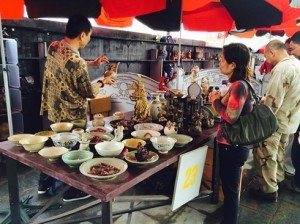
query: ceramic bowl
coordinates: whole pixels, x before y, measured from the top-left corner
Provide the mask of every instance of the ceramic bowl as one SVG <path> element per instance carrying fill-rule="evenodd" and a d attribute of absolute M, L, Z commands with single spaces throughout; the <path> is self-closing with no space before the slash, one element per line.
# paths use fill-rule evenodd
<path fill-rule="evenodd" d="M 153 123 L 142 123 L 134 125 L 134 129 L 137 130 L 152 130 L 160 132 L 162 130 L 163 130 L 164 127 L 162 125 Z"/>
<path fill-rule="evenodd" d="M 22 138 L 19 142 L 24 148 L 26 151 L 33 152 L 37 152 L 43 148 L 45 144 L 48 139 L 48 137 L 42 136 L 27 136 L 29 137 Z"/>
<path fill-rule="evenodd" d="M 51 129 L 55 132 L 67 132 L 71 131 L 72 127 L 73 129 L 73 124 L 69 122 L 61 122 L 59 123 L 55 123 L 50 125 Z"/>
<path fill-rule="evenodd" d="M 113 128 L 111 127 L 95 126 L 97 127 L 90 127 L 86 129 L 86 132 L 91 134 L 95 136 L 97 136 L 101 135 L 105 133 L 111 133 L 113 130 Z"/>
<path fill-rule="evenodd" d="M 156 137 L 152 137 L 150 140 L 152 143 L 153 147 L 161 153 L 165 154 L 166 153 L 172 149 L 177 140 L 174 138 L 167 136 L 160 136 Z"/>
<path fill-rule="evenodd" d="M 82 174 L 89 177 L 99 179 L 110 179 L 115 177 L 121 174 L 127 170 L 128 166 L 126 162 L 122 160 L 115 158 L 95 158 L 85 162 L 80 165 L 79 169 Z M 106 164 L 114 167 L 120 170 L 116 173 L 111 175 L 98 175 L 90 174 L 91 168 L 92 167 L 101 164 L 101 163 L 105 163 Z"/>
<path fill-rule="evenodd" d="M 136 150 L 138 146 L 139 143 L 141 143 L 143 147 L 144 145 L 145 147 L 146 143 L 144 140 L 135 138 L 129 138 L 131 139 L 126 139 L 122 141 L 124 143 L 125 147 L 129 149 Z"/>
<path fill-rule="evenodd" d="M 94 154 L 93 153 L 89 151 L 79 150 L 74 150 L 76 151 L 71 151 L 66 153 L 62 156 L 62 160 L 71 168 L 80 166 L 81 164 L 82 163 L 93 158 Z"/>
<path fill-rule="evenodd" d="M 77 134 L 65 132 L 61 132 L 63 133 L 58 133 L 52 136 L 51 137 L 52 140 L 54 145 L 58 147 L 64 147 L 70 149 L 75 146 L 78 141 L 79 141 L 79 135 Z"/>
<path fill-rule="evenodd" d="M 105 141 L 103 142 L 97 143 L 95 146 L 95 148 L 98 154 L 104 157 L 111 157 L 118 156 L 122 151 L 124 147 L 124 143 L 120 142 L 113 142 Z"/>
<path fill-rule="evenodd" d="M 71 122 L 74 126 L 76 128 L 85 128 L 87 123 L 87 121 L 83 119 L 79 119 L 75 120 L 71 121 Z"/>
<path fill-rule="evenodd" d="M 59 157 L 68 152 L 68 149 L 64 147 L 46 147 L 42 149 L 37 153 L 43 157 L 49 159 L 50 161 L 54 161 L 58 159 Z"/>
<path fill-rule="evenodd" d="M 152 130 L 136 130 L 138 131 L 133 131 L 131 134 L 133 137 L 141 139 L 147 141 L 148 139 L 149 141 L 151 137 L 156 137 L 161 135 L 160 132 Z"/>
<path fill-rule="evenodd" d="M 31 134 L 15 134 L 17 135 L 13 135 L 9 137 L 8 136 L 8 141 L 10 141 L 10 142 L 15 144 L 19 146 L 21 146 L 21 144 L 19 142 L 20 140 L 26 137 L 34 136 Z"/>
<path fill-rule="evenodd" d="M 176 147 L 182 147 L 184 146 L 193 140 L 194 139 L 190 136 L 182 134 L 172 134 L 168 136 L 175 138 L 178 141 L 175 144 Z"/>
<path fill-rule="evenodd" d="M 34 134 L 37 136 L 43 136 L 50 137 L 55 134 L 57 133 L 53 131 L 41 131 Z"/>

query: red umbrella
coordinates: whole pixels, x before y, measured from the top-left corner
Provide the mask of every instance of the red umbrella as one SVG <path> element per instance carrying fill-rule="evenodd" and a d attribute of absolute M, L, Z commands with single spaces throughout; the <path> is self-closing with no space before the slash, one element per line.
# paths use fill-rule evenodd
<path fill-rule="evenodd" d="M 30 18 L 47 17 L 69 17 L 70 15 L 79 13 L 87 16 L 97 18 L 96 21 L 101 25 L 120 27 L 130 26 L 134 17 L 154 29 L 170 31 L 180 30 L 180 19 L 182 14 L 182 20 L 185 30 L 207 31 L 228 31 L 235 27 L 239 29 L 247 29 L 261 27 L 266 27 L 278 24 L 285 20 L 281 10 L 283 8 L 282 4 L 278 4 L 278 0 L 213 0 L 121 0 L 27 0 L 0 0 L 0 7 L 1 17 L 5 19 L 23 19 L 24 10 L 24 3 Z"/>
<path fill-rule="evenodd" d="M 239 29 L 246 29 L 258 27 L 264 27 L 279 24 L 282 22 L 282 12 L 274 5 L 270 3 L 277 0 L 263 1 L 265 0 L 201 0 L 203 1 L 195 0 L 141 0 L 137 1 L 127 0 L 102 0 L 101 3 L 109 19 L 129 17 L 134 17 L 154 29 L 170 31 L 176 31 L 180 30 L 180 16 L 182 12 L 182 19 L 183 25 L 186 30 L 205 31 L 226 31 L 230 30 L 235 26 Z"/>

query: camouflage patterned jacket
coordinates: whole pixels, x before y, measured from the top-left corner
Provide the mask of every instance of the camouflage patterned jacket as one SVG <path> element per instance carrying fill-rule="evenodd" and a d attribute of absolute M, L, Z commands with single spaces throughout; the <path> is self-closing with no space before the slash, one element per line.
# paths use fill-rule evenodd
<path fill-rule="evenodd" d="M 268 84 L 266 92 L 266 97 L 265 104 L 271 107 L 277 118 L 279 123 L 279 132 L 281 133 L 288 134 L 295 133 L 297 129 L 300 122 L 300 61 L 293 56 L 289 56 L 280 61 L 271 71 L 271 78 Z"/>
<path fill-rule="evenodd" d="M 68 121 L 76 119 L 85 119 L 87 110 L 87 98 L 94 98 L 93 89 L 88 75 L 87 64 L 85 60 L 81 58 L 79 52 L 63 40 L 53 42 L 49 47 L 48 54 L 45 66 L 43 84 L 41 107 L 41 116 L 46 110 L 48 113 L 48 119 L 54 122 L 64 121 Z"/>

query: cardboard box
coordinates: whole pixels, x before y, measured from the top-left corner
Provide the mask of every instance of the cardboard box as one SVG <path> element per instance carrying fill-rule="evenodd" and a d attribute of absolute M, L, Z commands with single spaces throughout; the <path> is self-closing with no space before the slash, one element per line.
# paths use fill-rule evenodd
<path fill-rule="evenodd" d="M 99 113 L 103 114 L 103 116 L 109 116 L 109 113 L 111 109 L 111 98 L 106 96 L 102 96 L 98 98 L 91 99 L 88 101 L 89 105 L 89 109 L 90 117 L 91 121 L 93 119 L 93 115 Z"/>

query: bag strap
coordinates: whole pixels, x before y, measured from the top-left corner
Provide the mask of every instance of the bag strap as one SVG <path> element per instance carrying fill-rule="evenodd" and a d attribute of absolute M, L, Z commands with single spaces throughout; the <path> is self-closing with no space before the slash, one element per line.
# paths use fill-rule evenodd
<path fill-rule="evenodd" d="M 243 84 L 245 82 L 248 86 L 250 90 L 251 97 L 254 98 L 255 102 L 258 106 L 259 103 L 260 105 L 259 98 L 255 92 L 254 88 L 253 87 L 250 82 L 246 81 L 248 80 L 242 80 L 244 81 Z"/>

